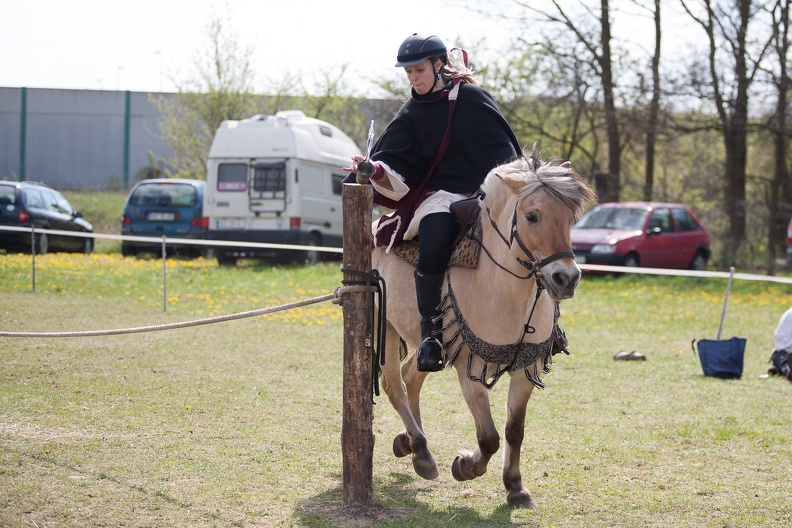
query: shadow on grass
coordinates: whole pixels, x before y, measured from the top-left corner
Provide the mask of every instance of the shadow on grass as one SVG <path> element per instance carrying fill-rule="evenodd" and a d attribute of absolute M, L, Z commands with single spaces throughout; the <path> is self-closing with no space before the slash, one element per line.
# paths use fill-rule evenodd
<path fill-rule="evenodd" d="M 471 508 L 459 506 L 449 506 L 441 510 L 434 509 L 416 496 L 423 491 L 413 485 L 416 481 L 423 482 L 412 475 L 401 473 L 392 473 L 389 479 L 374 479 L 373 487 L 374 491 L 371 505 L 355 507 L 343 507 L 343 481 L 341 473 L 333 476 L 339 483 L 337 487 L 312 497 L 298 505 L 294 514 L 300 525 L 319 528 L 336 527 L 377 528 L 410 526 L 415 527 L 443 526 L 468 527 L 493 526 L 509 527 L 524 526 L 538 527 L 539 523 L 512 522 L 512 514 L 514 508 L 506 505 L 498 506 L 490 515 L 486 516 Z M 458 503 L 464 503 L 466 499 L 460 495 Z M 393 504 L 385 507 L 382 502 Z"/>

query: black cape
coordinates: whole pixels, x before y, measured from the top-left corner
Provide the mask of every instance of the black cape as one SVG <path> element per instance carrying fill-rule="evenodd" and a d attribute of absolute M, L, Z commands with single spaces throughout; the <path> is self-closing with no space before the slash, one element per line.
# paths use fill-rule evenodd
<path fill-rule="evenodd" d="M 452 118 L 450 139 L 445 154 L 428 182 L 427 188 L 431 190 L 443 190 L 454 193 L 468 193 L 477 190 L 491 169 L 522 155 L 522 150 L 516 137 L 491 95 L 479 86 L 462 82 L 460 86 L 457 103 Z M 410 186 L 417 186 L 423 181 L 434 160 L 446 128 L 449 108 L 448 90 L 428 93 L 422 96 L 413 91 L 411 99 L 406 102 L 386 128 L 372 149 L 372 159 L 384 162 L 403 177 Z"/>

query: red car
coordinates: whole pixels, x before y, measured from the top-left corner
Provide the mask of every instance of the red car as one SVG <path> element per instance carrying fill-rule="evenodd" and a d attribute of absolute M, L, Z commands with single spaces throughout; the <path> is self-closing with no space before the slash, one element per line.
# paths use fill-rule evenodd
<path fill-rule="evenodd" d="M 572 246 L 577 263 L 586 264 L 615 265 L 623 266 L 704 270 L 711 253 L 708 234 L 695 215 L 689 208 L 682 204 L 645 202 L 614 202 L 600 204 L 592 209 L 571 228 Z"/>

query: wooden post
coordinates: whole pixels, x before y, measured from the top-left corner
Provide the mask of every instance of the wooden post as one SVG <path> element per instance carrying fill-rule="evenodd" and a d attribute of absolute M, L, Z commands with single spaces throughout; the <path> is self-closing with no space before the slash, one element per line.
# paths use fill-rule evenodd
<path fill-rule="evenodd" d="M 343 507 L 367 506 L 371 504 L 373 481 L 373 451 L 374 443 L 373 426 L 372 361 L 373 346 L 372 323 L 366 308 L 374 304 L 365 291 L 344 294 L 343 299 L 344 331 L 342 452 L 343 458 Z M 367 272 L 371 271 L 371 233 L 373 190 L 370 185 L 344 184 L 342 192 L 343 214 L 343 269 Z M 344 281 L 359 281 L 364 279 L 359 274 L 344 272 Z"/>

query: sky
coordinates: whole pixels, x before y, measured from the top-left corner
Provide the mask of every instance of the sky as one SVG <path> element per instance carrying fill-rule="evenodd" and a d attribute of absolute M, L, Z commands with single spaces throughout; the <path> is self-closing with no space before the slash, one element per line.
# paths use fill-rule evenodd
<path fill-rule="evenodd" d="M 0 0 L 0 87 L 14 87 L 168 92 L 175 91 L 174 81 L 194 78 L 194 57 L 209 41 L 206 30 L 215 13 L 227 13 L 238 45 L 253 49 L 254 88 L 261 90 L 267 79 L 280 79 L 289 71 L 306 76 L 348 65 L 348 78 L 353 89 L 368 89 L 368 80 L 381 73 L 390 77 L 398 45 L 413 32 L 436 34 L 450 47 L 458 44 L 453 39 L 461 38 L 469 43 L 484 38 L 483 52 L 493 53 L 504 47 L 513 32 L 504 21 L 477 14 L 467 8 L 464 0 L 80 0 Z M 640 28 L 640 20 L 621 25 L 637 35 L 648 33 Z M 506 5 L 510 0 L 488 0 Z"/>

